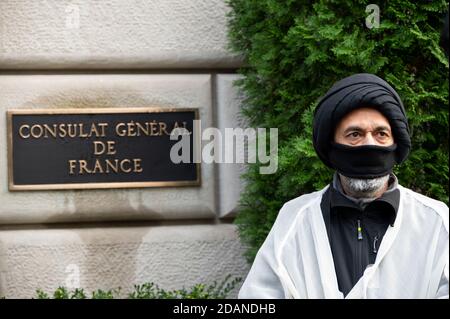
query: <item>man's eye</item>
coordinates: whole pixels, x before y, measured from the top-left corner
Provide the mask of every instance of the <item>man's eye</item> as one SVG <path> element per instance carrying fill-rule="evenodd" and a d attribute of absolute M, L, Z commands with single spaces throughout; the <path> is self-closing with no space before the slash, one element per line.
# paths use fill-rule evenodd
<path fill-rule="evenodd" d="M 356 138 L 360 136 L 359 132 L 353 132 L 348 135 L 349 137 Z"/>
<path fill-rule="evenodd" d="M 385 132 L 382 131 L 378 132 L 378 134 L 379 136 L 384 138 L 390 136 Z"/>

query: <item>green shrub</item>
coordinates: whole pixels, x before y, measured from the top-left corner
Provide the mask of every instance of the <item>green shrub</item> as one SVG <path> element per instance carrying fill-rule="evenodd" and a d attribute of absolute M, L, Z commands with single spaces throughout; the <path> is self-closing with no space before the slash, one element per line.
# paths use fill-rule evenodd
<path fill-rule="evenodd" d="M 88 299 L 88 295 L 85 293 L 84 289 L 79 289 L 69 290 L 64 287 L 59 287 L 53 292 L 52 297 L 48 294 L 41 290 L 36 290 L 37 299 Z M 99 290 L 92 292 L 91 297 L 93 299 L 114 299 L 115 296 L 119 296 L 120 288 L 115 290 L 109 290 L 107 291 Z"/>
<path fill-rule="evenodd" d="M 126 298 L 131 299 L 225 299 L 233 289 L 243 280 L 239 277 L 232 279 L 230 275 L 219 283 L 215 281 L 214 283 L 208 286 L 201 284 L 195 285 L 189 289 L 171 290 L 168 291 L 161 288 L 153 283 L 145 283 L 141 285 L 134 285 L 134 291 L 126 294 Z M 37 299 L 110 299 L 121 298 L 121 288 L 105 291 L 101 290 L 93 291 L 89 297 L 83 289 L 68 290 L 66 287 L 59 287 L 50 295 L 40 290 L 36 291 Z"/>
<path fill-rule="evenodd" d="M 258 164 L 251 165 L 246 175 L 247 187 L 241 199 L 242 209 L 236 220 L 242 240 L 249 246 L 247 256 L 250 262 L 267 235 L 283 203 L 302 194 L 322 188 L 331 181 L 332 171 L 322 164 L 312 148 L 311 135 L 312 113 L 320 97 L 337 81 L 352 74 L 364 72 L 376 74 L 389 82 L 401 96 L 408 113 L 411 130 L 413 147 L 409 159 L 395 170 L 401 184 L 423 194 L 448 203 L 448 61 L 439 45 L 440 34 L 443 24 L 442 18 L 449 5 L 446 1 L 416 1 L 400 0 L 378 1 L 381 15 L 379 28 L 367 28 L 365 22 L 367 15 L 365 7 L 373 1 L 352 0 L 318 1 L 294 0 L 228 0 L 231 10 L 229 14 L 230 41 L 233 50 L 243 56 L 245 66 L 239 71 L 246 77 L 238 83 L 246 97 L 241 110 L 253 127 L 275 127 L 279 129 L 279 169 L 275 175 L 259 175 Z"/>

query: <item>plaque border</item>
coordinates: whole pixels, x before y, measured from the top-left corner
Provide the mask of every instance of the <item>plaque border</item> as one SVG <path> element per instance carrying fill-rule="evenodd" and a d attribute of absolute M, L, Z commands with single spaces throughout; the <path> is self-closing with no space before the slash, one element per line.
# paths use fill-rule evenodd
<path fill-rule="evenodd" d="M 145 107 L 139 107 L 121 108 L 101 108 L 79 109 L 74 108 L 60 109 L 11 109 L 6 111 L 7 115 L 7 137 L 8 185 L 9 191 L 23 191 L 46 190 L 69 190 L 92 189 L 109 189 L 132 188 L 178 187 L 195 186 L 201 186 L 201 163 L 196 163 L 197 179 L 184 181 L 161 181 L 139 182 L 128 182 L 74 183 L 50 184 L 36 184 L 18 185 L 14 184 L 13 175 L 13 144 L 12 117 L 15 115 L 34 115 L 73 114 L 73 115 L 82 114 L 107 114 L 130 113 L 153 113 L 184 112 L 182 111 L 194 112 L 195 120 L 199 120 L 199 108 L 183 108 Z M 201 144 L 201 133 L 194 130 L 197 134 L 193 136 L 194 149 L 200 150 Z"/>

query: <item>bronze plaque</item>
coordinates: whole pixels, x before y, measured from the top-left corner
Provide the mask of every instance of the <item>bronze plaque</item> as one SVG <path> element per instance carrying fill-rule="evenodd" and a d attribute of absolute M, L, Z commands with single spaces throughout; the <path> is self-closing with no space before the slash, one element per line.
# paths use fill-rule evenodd
<path fill-rule="evenodd" d="M 7 112 L 8 122 L 8 160 L 9 190 L 25 190 L 76 189 L 105 188 L 164 187 L 173 186 L 200 186 L 200 163 L 195 163 L 193 157 L 194 143 L 198 142 L 194 127 L 194 120 L 198 120 L 198 109 L 136 108 L 112 109 L 90 109 L 12 110 Z M 180 141 L 181 136 L 174 140 L 169 139 L 174 128 L 183 128 L 190 142 L 190 160 L 174 163 L 170 157 L 171 147 Z"/>

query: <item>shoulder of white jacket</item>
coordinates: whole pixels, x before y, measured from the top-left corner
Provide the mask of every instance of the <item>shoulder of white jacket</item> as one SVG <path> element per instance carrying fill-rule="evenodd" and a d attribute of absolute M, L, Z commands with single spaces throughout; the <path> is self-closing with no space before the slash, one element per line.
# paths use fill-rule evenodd
<path fill-rule="evenodd" d="M 416 192 L 408 188 L 399 185 L 399 188 L 402 193 L 410 196 L 414 200 L 420 204 L 430 209 L 443 219 L 448 228 L 449 212 L 449 207 L 445 203 Z"/>
<path fill-rule="evenodd" d="M 312 203 L 316 201 L 320 201 L 322 197 L 322 196 L 329 186 L 328 184 L 327 186 L 320 190 L 310 193 L 304 194 L 293 199 L 289 201 L 284 204 L 280 211 L 280 215 L 281 214 L 289 213 L 293 211 L 296 212 L 303 207 Z"/>
<path fill-rule="evenodd" d="M 320 206 L 321 199 L 323 194 L 326 190 L 328 186 L 321 190 L 314 192 L 302 195 L 287 202 L 283 206 L 280 210 L 272 228 L 271 233 L 282 237 L 286 237 L 290 232 L 291 227 L 297 218 L 299 218 L 302 216 L 302 212 L 305 212 L 307 207 L 311 205 L 315 205 Z"/>

